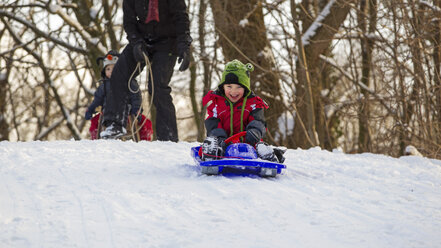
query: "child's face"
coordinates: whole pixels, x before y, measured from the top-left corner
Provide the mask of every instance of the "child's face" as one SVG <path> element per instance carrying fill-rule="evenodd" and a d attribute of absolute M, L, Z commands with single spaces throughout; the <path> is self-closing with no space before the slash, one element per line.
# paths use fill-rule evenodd
<path fill-rule="evenodd" d="M 107 78 L 110 78 L 114 67 L 114 64 L 109 64 L 111 65 L 107 65 L 105 68 L 105 74 Z"/>
<path fill-rule="evenodd" d="M 235 103 L 241 99 L 244 95 L 245 89 L 241 86 L 237 84 L 224 84 L 223 86 L 225 94 L 226 97 L 233 103 Z"/>

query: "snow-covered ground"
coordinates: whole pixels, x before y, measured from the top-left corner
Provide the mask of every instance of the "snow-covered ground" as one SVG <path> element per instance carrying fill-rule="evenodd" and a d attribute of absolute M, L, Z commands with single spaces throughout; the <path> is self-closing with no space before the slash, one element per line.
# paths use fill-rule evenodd
<path fill-rule="evenodd" d="M 0 247 L 203 247 L 337 247 L 376 247 L 419 247 L 424 248 L 441 247 L 441 161 L 418 157 L 393 158 L 381 155 L 368 154 L 348 155 L 337 151 L 329 152 L 315 148 L 307 150 L 287 150 L 286 173 L 272 179 L 212 176 L 201 175 L 190 156 L 190 148 L 197 143 L 94 141 L 57 141 L 53 142 L 0 142 Z"/>

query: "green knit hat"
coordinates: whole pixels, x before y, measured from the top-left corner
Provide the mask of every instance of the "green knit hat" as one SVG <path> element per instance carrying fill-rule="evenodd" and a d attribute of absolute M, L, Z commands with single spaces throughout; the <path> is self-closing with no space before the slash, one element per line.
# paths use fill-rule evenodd
<path fill-rule="evenodd" d="M 245 96 L 247 96 L 251 93 L 250 84 L 250 74 L 254 69 L 253 65 L 249 63 L 245 65 L 241 62 L 236 59 L 226 64 L 224 72 L 222 73 L 222 77 L 221 82 L 218 87 L 219 90 L 223 93 L 224 93 L 223 89 L 223 85 L 226 84 L 238 84 L 244 87 L 246 92 L 245 91 Z"/>

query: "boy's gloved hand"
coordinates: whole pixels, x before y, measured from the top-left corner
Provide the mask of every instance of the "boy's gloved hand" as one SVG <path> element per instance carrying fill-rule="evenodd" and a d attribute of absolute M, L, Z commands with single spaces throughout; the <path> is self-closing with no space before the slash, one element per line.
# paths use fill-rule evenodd
<path fill-rule="evenodd" d="M 261 136 L 260 131 L 259 131 L 256 129 L 248 129 L 245 138 L 245 142 L 253 146 L 261 140 Z"/>
<path fill-rule="evenodd" d="M 138 114 L 139 108 L 132 108 L 130 112 L 130 114 L 136 116 Z"/>
<path fill-rule="evenodd" d="M 225 142 L 226 139 L 222 137 L 219 137 L 218 140 L 219 147 L 221 147 L 224 152 L 225 152 L 225 151 L 227 147 L 228 146 Z"/>
<path fill-rule="evenodd" d="M 143 62 L 145 61 L 144 54 L 144 52 L 147 56 L 146 46 L 147 47 L 145 42 L 144 40 L 140 40 L 136 42 L 133 47 L 133 53 L 134 57 L 137 62 Z"/>
<path fill-rule="evenodd" d="M 137 109 L 132 109 L 130 114 L 137 118 L 138 123 L 141 124 L 142 120 L 142 115 L 140 112 L 138 116 L 138 113 L 139 109 L 135 108 Z"/>
<path fill-rule="evenodd" d="M 93 112 L 88 109 L 87 110 L 85 114 L 85 118 L 86 120 L 90 120 L 92 118 L 93 114 Z"/>

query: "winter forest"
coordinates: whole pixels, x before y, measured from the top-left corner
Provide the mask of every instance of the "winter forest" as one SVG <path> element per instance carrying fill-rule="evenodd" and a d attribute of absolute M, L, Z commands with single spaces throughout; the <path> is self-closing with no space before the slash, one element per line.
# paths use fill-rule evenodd
<path fill-rule="evenodd" d="M 441 159 L 441 0 L 435 0 L 225 0 L 188 0 L 187 5 L 191 22 L 190 27 L 193 39 L 190 69 L 182 73 L 176 69 L 171 82 L 172 92 L 177 110 L 180 141 L 202 141 L 205 135 L 204 126 L 205 111 L 202 106 L 202 96 L 218 84 L 225 62 L 235 59 L 254 64 L 255 70 L 251 75 L 251 89 L 271 106 L 265 113 L 268 129 L 265 140 L 269 143 L 290 148 L 308 148 L 317 146 L 330 150 L 337 148 L 347 153 L 371 152 L 397 156 L 403 155 L 406 146 L 413 144 L 424 156 Z M 100 69 L 95 60 L 111 49 L 120 51 L 128 42 L 122 26 L 122 0 L 3 0 L 0 6 L 0 139 L 13 141 L 87 139 L 89 122 L 84 119 L 85 109 L 92 100 L 100 75 Z M 145 69 L 138 79 L 143 93 L 144 110 L 149 108 Z M 154 109 L 147 114 L 153 121 L 155 114 Z"/>

